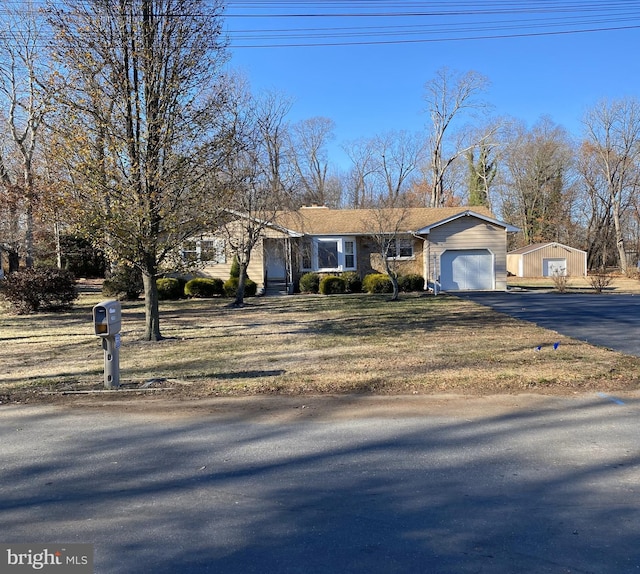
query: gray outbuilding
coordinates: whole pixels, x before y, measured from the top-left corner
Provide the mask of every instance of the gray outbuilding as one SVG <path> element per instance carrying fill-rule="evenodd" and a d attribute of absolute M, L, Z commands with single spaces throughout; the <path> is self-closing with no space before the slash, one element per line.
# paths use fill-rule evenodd
<path fill-rule="evenodd" d="M 585 251 L 555 242 L 548 242 L 529 245 L 507 253 L 507 270 L 509 274 L 519 277 L 551 277 L 555 275 L 576 277 L 587 275 L 587 255 Z"/>

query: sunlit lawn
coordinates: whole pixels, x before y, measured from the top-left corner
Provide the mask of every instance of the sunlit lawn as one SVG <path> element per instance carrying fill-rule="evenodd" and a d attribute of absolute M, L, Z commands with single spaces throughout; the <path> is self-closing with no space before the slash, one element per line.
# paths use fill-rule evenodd
<path fill-rule="evenodd" d="M 245 308 L 231 309 L 227 300 L 186 300 L 161 303 L 161 327 L 165 340 L 154 343 L 140 341 L 144 326 L 143 302 L 123 302 L 123 326 L 120 362 L 123 387 L 134 387 L 156 378 L 178 395 L 189 397 L 268 393 L 298 394 L 303 393 L 454 393 L 479 394 L 537 392 L 566 394 L 590 390 L 621 390 L 638 388 L 640 380 L 640 359 L 595 347 L 509 317 L 452 296 L 404 295 L 400 302 L 389 302 L 387 297 L 366 295 L 325 296 L 296 296 L 248 299 Z M 73 311 L 21 316 L 0 310 L 0 396 L 27 390 L 65 391 L 102 388 L 103 354 L 99 339 L 92 334 L 91 309 L 102 297 L 98 294 L 83 294 Z M 558 350 L 551 348 L 555 341 L 561 341 Z"/>

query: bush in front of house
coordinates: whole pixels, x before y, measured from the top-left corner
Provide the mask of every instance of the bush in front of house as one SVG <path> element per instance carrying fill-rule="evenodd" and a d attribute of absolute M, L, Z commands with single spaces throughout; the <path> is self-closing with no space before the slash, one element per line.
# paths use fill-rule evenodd
<path fill-rule="evenodd" d="M 158 296 L 160 300 L 173 300 L 180 299 L 184 293 L 184 289 L 183 285 L 179 279 L 170 277 L 156 279 L 156 283 L 158 291 Z"/>
<path fill-rule="evenodd" d="M 221 296 L 225 294 L 224 283 L 222 279 L 216 278 L 194 278 L 187 282 L 184 287 L 184 294 L 189 297 L 196 298 L 211 298 L 215 296 Z"/>
<path fill-rule="evenodd" d="M 370 294 L 389 293 L 393 293 L 393 285 L 388 275 L 381 273 L 373 273 L 365 276 L 363 283 L 363 290 Z"/>
<path fill-rule="evenodd" d="M 418 292 L 424 290 L 424 279 L 421 275 L 417 274 L 406 274 L 398 277 L 398 282 L 399 290 L 403 292 Z"/>
<path fill-rule="evenodd" d="M 319 284 L 319 292 L 324 295 L 340 294 L 344 294 L 346 291 L 346 286 L 345 282 L 343 278 L 338 276 L 326 276 L 322 278 Z"/>
<path fill-rule="evenodd" d="M 67 270 L 54 268 L 29 268 L 9 274 L 1 283 L 3 296 L 11 305 L 17 313 L 23 314 L 46 310 L 67 309 L 71 308 L 78 295 L 73 274 Z"/>
<path fill-rule="evenodd" d="M 227 297 L 235 297 L 236 295 L 239 283 L 239 277 L 230 277 L 223 285 L 224 295 Z M 245 283 L 245 290 L 244 295 L 247 297 L 252 297 L 256 295 L 257 291 L 257 284 L 249 278 L 246 278 Z"/>
<path fill-rule="evenodd" d="M 304 293 L 318 293 L 319 291 L 320 277 L 318 273 L 313 272 L 303 274 L 300 278 L 299 283 L 300 292 Z"/>
<path fill-rule="evenodd" d="M 362 281 L 358 273 L 353 271 L 342 273 L 341 277 L 345 283 L 346 291 L 350 293 L 360 293 L 362 290 Z"/>
<path fill-rule="evenodd" d="M 123 265 L 119 265 L 111 278 L 105 280 L 103 284 L 102 292 L 105 296 L 115 298 L 119 300 L 137 300 L 144 289 L 141 272 L 135 268 Z"/>

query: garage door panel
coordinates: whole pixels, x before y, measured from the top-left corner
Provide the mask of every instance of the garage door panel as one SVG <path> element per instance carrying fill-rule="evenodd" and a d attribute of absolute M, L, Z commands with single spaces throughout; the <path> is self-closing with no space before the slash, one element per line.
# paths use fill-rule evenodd
<path fill-rule="evenodd" d="M 493 258 L 489 250 L 448 250 L 441 256 L 441 289 L 446 290 L 492 290 L 494 285 Z"/>

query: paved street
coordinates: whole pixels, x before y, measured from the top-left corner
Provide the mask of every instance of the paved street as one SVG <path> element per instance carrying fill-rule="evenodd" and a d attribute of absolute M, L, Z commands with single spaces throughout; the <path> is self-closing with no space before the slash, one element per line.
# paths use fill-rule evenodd
<path fill-rule="evenodd" d="M 0 531 L 4 542 L 94 543 L 97 574 L 254 573 L 472 573 L 623 573 L 640 572 L 640 446 L 638 427 L 640 396 L 613 397 L 593 395 L 573 399 L 512 397 L 493 409 L 489 397 L 452 409 L 441 409 L 427 397 L 416 397 L 411 416 L 384 415 L 386 398 L 377 398 L 372 416 L 340 416 L 339 402 L 331 409 L 306 397 L 290 412 L 248 417 L 236 415 L 124 412 L 123 406 L 101 409 L 40 406 L 1 406 L 0 489 Z"/>
<path fill-rule="evenodd" d="M 595 345 L 613 349 L 631 355 L 640 356 L 640 296 L 628 294 L 597 294 L 593 293 L 573 294 L 510 291 L 506 292 L 468 292 L 457 295 L 514 317 L 532 322 L 557 332 Z"/>

